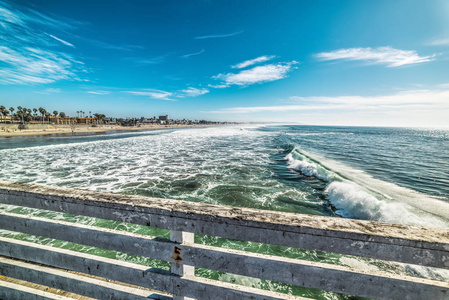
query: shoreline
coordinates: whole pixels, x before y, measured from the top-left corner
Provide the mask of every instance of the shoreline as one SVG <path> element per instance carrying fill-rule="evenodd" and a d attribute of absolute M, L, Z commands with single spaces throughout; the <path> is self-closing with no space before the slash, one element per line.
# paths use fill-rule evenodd
<path fill-rule="evenodd" d="M 73 132 L 71 127 L 60 127 L 56 125 L 49 125 L 47 129 L 42 129 L 38 128 L 34 129 L 21 129 L 23 130 L 15 129 L 16 130 L 11 129 L 8 131 L 0 131 L 0 138 L 8 138 L 30 136 L 42 136 L 58 134 L 71 135 L 77 135 L 86 133 L 89 134 L 104 133 L 112 131 L 138 131 L 151 130 L 166 129 L 189 128 L 193 128 L 215 126 L 221 126 L 226 124 L 210 124 L 200 125 L 194 124 L 196 125 L 149 125 L 137 127 L 138 126 L 129 126 L 107 125 L 102 125 L 98 127 L 85 126 L 81 125 L 75 127 Z"/>

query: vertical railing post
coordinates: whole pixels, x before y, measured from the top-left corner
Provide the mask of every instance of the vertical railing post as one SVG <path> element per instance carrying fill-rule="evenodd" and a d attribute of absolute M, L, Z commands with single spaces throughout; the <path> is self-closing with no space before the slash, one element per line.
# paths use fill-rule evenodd
<path fill-rule="evenodd" d="M 194 276 L 194 266 L 186 265 L 182 262 L 182 251 L 180 247 L 174 246 L 173 254 L 171 258 L 176 262 L 171 262 L 171 272 L 182 277 L 185 276 Z M 181 231 L 170 230 L 170 240 L 179 244 L 188 243 L 194 243 L 194 233 L 187 232 Z M 174 287 L 173 300 L 189 300 L 193 298 L 184 297 L 181 290 Z"/>

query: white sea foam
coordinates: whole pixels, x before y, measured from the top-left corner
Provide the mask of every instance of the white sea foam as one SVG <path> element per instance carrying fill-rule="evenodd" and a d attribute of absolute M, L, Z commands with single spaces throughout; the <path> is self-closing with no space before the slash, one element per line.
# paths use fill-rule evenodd
<path fill-rule="evenodd" d="M 258 185 L 257 193 L 250 193 L 245 194 L 259 207 L 268 207 L 280 195 L 289 193 L 290 188 L 275 180 L 266 166 L 271 162 L 270 156 L 277 152 L 263 142 L 271 133 L 254 130 L 259 126 L 230 126 L 173 130 L 162 134 L 118 135 L 114 139 L 81 141 L 73 143 L 4 150 L 0 152 L 1 167 L 0 177 L 7 180 L 29 182 L 105 191 L 143 194 L 190 200 L 200 200 L 205 202 L 218 204 L 215 191 L 221 185 L 234 186 L 239 189 L 243 186 L 254 191 Z M 182 180 L 192 180 L 199 188 L 183 189 Z M 306 193 L 297 193 L 293 196 L 300 202 Z M 262 188 L 268 185 L 274 188 Z"/>
<path fill-rule="evenodd" d="M 337 209 L 339 214 L 345 217 L 401 224 L 437 227 L 449 227 L 449 204 L 400 186 L 376 179 L 362 171 L 308 152 L 295 148 L 285 157 L 288 167 L 298 171 L 307 176 L 314 176 L 329 183 L 325 191 L 330 201 Z"/>
<path fill-rule="evenodd" d="M 287 167 L 298 171 L 307 176 L 313 176 L 317 178 L 321 179 L 325 181 L 330 181 L 336 176 L 333 173 L 318 165 L 312 161 L 307 159 L 305 156 L 296 155 L 294 158 L 294 152 L 292 151 L 285 157 L 287 161 Z"/>

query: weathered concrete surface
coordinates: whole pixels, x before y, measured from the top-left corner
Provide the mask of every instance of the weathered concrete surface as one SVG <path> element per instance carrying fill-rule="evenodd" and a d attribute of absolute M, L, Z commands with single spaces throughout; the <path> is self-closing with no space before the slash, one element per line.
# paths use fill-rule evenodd
<path fill-rule="evenodd" d="M 357 220 L 305 215 L 231 207 L 167 199 L 161 199 L 46 186 L 0 181 L 0 203 L 25 206 L 107 219 L 122 221 L 174 230 L 219 236 L 227 238 L 273 244 L 375 258 L 442 268 L 449 268 L 449 230 L 432 228 L 398 225 Z"/>
<path fill-rule="evenodd" d="M 136 285 L 151 289 L 170 293 L 173 289 L 172 276 L 169 272 L 156 269 L 156 270 L 143 266 L 116 260 L 78 252 L 41 245 L 23 241 L 0 237 L 0 255 L 19 259 L 63 269 L 69 270 L 127 283 Z"/>
<path fill-rule="evenodd" d="M 171 261 L 171 272 L 182 277 L 189 276 L 194 276 L 195 267 L 193 265 L 189 265 L 185 264 L 183 257 L 182 249 L 177 245 L 170 247 L 173 249 L 172 254 L 170 257 Z M 194 244 L 194 233 L 180 231 L 170 230 L 170 240 L 178 244 L 189 243 Z M 174 289 L 173 300 L 195 300 L 185 296 L 184 292 Z M 169 258 L 165 256 L 165 261 L 169 260 Z"/>
<path fill-rule="evenodd" d="M 21 285 L 9 282 L 0 281 L 0 299 L 16 299 L 39 300 L 47 300 L 51 299 L 58 300 L 73 300 L 73 298 L 70 298 L 35 289 Z"/>
<path fill-rule="evenodd" d="M 0 213 L 0 228 L 31 234 L 44 236 L 87 245 L 144 256 L 172 262 L 172 273 L 182 276 L 193 276 L 193 266 L 246 276 L 324 290 L 369 297 L 382 298 L 400 298 L 407 293 L 413 295 L 418 299 L 445 299 L 449 289 L 449 284 L 436 281 L 426 280 L 380 272 L 355 270 L 347 267 L 325 264 L 251 253 L 202 245 L 193 244 L 193 234 L 184 232 L 171 232 L 171 241 L 136 234 L 53 220 L 7 213 Z M 175 295 L 175 297 L 182 299 L 183 295 Z"/>
<path fill-rule="evenodd" d="M 91 255 L 68 250 L 55 248 L 7 238 L 0 237 L 0 255 L 12 257 L 32 262 L 83 273 L 88 274 L 156 290 L 168 293 L 187 296 L 198 299 L 218 299 L 235 300 L 246 299 L 257 300 L 306 299 L 298 297 L 241 286 L 199 278 L 191 276 L 181 277 L 164 272 L 160 274 L 144 266 Z"/>
<path fill-rule="evenodd" d="M 172 298 L 163 295 L 157 296 L 154 292 L 142 289 L 139 289 L 100 280 L 90 277 L 83 276 L 58 269 L 37 265 L 18 260 L 12 260 L 4 257 L 0 257 L 0 274 L 8 274 L 8 276 L 22 280 L 74 293 L 96 299 L 115 299 L 140 300 L 149 298 L 154 299 L 163 299 L 167 300 Z"/>

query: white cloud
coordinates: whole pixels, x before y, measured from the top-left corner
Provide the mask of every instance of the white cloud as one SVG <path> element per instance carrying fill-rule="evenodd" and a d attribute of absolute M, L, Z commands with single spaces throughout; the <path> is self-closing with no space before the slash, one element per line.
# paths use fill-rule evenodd
<path fill-rule="evenodd" d="M 326 97 L 293 97 L 289 98 L 295 102 L 291 105 L 240 107 L 227 108 L 217 111 L 211 111 L 208 113 L 237 114 L 243 114 L 263 112 L 279 112 L 333 110 L 344 111 L 386 111 L 405 110 L 421 108 L 436 111 L 445 111 L 449 110 L 449 90 L 412 90 L 393 94 L 380 96 L 348 96 Z"/>
<path fill-rule="evenodd" d="M 449 38 L 444 38 L 440 39 L 437 39 L 429 43 L 429 45 L 436 46 L 442 46 L 449 45 Z"/>
<path fill-rule="evenodd" d="M 102 90 L 98 90 L 96 91 L 88 91 L 86 92 L 92 94 L 97 95 L 107 95 L 111 93 L 112 92 Z"/>
<path fill-rule="evenodd" d="M 181 98 L 186 97 L 196 97 L 205 94 L 209 92 L 209 90 L 204 88 L 200 89 L 191 87 L 188 88 L 180 91 L 179 92 L 177 95 L 177 97 Z"/>
<path fill-rule="evenodd" d="M 258 63 L 265 62 L 274 58 L 275 56 L 273 55 L 271 56 L 261 56 L 254 59 L 245 61 L 236 65 L 232 66 L 232 68 L 236 68 L 241 69 Z"/>
<path fill-rule="evenodd" d="M 34 93 L 43 94 L 49 94 L 60 93 L 61 91 L 61 89 L 57 88 L 48 88 L 42 91 L 37 91 Z"/>
<path fill-rule="evenodd" d="M 180 56 L 183 58 L 187 58 L 193 56 L 199 55 L 203 53 L 204 52 L 206 51 L 203 49 L 200 50 L 200 51 L 193 53 L 187 54 Z"/>
<path fill-rule="evenodd" d="M 80 80 L 74 71 L 82 69 L 82 64 L 69 55 L 62 53 L 58 53 L 27 47 L 22 48 L 19 52 L 4 46 L 0 46 L 0 60 L 5 65 L 0 72 L 0 83 L 7 84 L 45 83 L 51 83 L 62 79 Z"/>
<path fill-rule="evenodd" d="M 65 45 L 70 47 L 74 48 L 76 47 L 72 44 L 57 37 L 50 34 L 49 35 L 49 36 Z"/>
<path fill-rule="evenodd" d="M 212 35 L 200 36 L 194 38 L 196 39 L 202 39 L 219 38 L 229 37 L 234 36 L 243 33 L 243 31 L 239 31 L 241 32 L 237 32 L 228 34 L 218 34 Z"/>
<path fill-rule="evenodd" d="M 220 74 L 212 78 L 215 79 L 219 79 L 223 80 L 225 85 L 229 86 L 232 85 L 238 85 L 242 86 L 247 85 L 258 83 L 268 82 L 278 80 L 287 77 L 287 73 L 294 67 L 292 66 L 298 62 L 293 61 L 293 62 L 286 63 L 270 64 L 262 66 L 258 66 L 251 69 L 241 71 L 240 73 L 234 73 Z"/>
<path fill-rule="evenodd" d="M 245 107 L 240 107 L 226 108 L 221 110 L 215 111 L 208 111 L 208 113 L 237 114 L 244 114 L 262 112 L 276 112 L 291 111 L 312 110 L 329 109 L 333 107 L 322 105 L 318 106 L 292 105 L 285 105 L 281 106 L 267 106 Z"/>
<path fill-rule="evenodd" d="M 357 60 L 368 61 L 377 64 L 387 64 L 388 67 L 397 67 L 412 64 L 427 62 L 431 61 L 435 59 L 435 55 L 429 56 L 419 56 L 416 51 L 401 50 L 388 47 L 380 47 L 376 48 L 354 48 L 342 49 L 330 52 L 324 52 L 316 54 L 315 57 L 321 60 L 327 61 L 328 60 Z"/>
<path fill-rule="evenodd" d="M 225 84 L 220 84 L 216 85 L 208 84 L 209 87 L 214 88 L 225 88 L 229 86 Z M 213 77 L 216 78 L 216 77 L 217 76 Z"/>
<path fill-rule="evenodd" d="M 165 55 L 157 56 L 150 58 L 124 58 L 127 60 L 131 61 L 136 64 L 139 65 L 150 65 L 159 64 L 163 63 L 168 55 L 168 54 Z"/>
<path fill-rule="evenodd" d="M 127 91 L 127 93 L 139 96 L 144 96 L 149 97 L 154 99 L 165 100 L 173 101 L 175 100 L 168 98 L 171 96 L 173 96 L 173 93 L 165 91 L 159 90 L 150 90 L 146 89 L 148 90 L 131 91 Z"/>
<path fill-rule="evenodd" d="M 79 80 L 78 73 L 87 72 L 83 63 L 77 60 L 71 55 L 64 52 L 54 51 L 51 47 L 62 43 L 68 46 L 74 47 L 73 45 L 53 35 L 46 34 L 41 27 L 49 28 L 54 31 L 64 29 L 64 30 L 74 28 L 70 24 L 51 18 L 31 9 L 27 9 L 22 11 L 0 0 L 0 45 L 0 62 L 2 65 L 0 72 L 0 84 L 42 84 L 51 83 L 60 80 Z"/>

